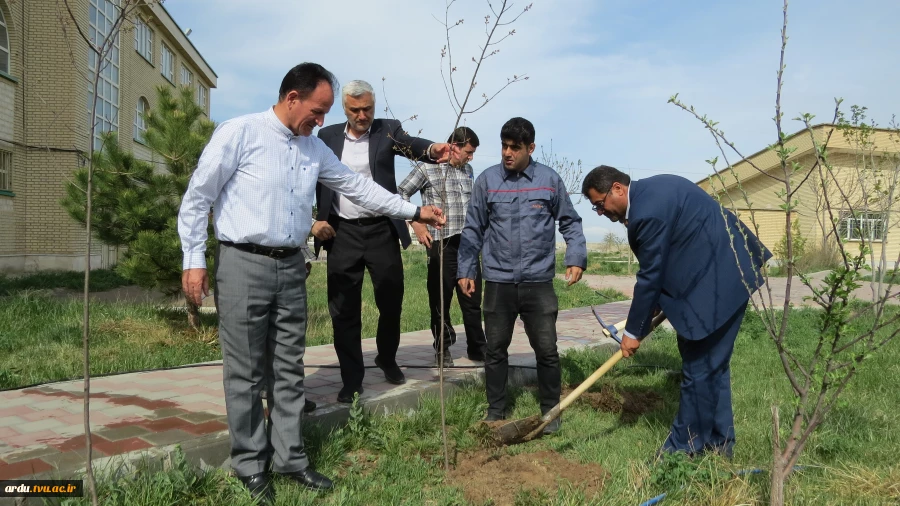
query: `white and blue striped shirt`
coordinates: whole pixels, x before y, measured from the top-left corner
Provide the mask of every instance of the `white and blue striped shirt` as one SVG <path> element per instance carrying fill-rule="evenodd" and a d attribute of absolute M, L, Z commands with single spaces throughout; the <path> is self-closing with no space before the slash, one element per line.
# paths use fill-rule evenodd
<path fill-rule="evenodd" d="M 317 180 L 361 206 L 394 218 L 408 220 L 414 216 L 417 207 L 380 187 L 373 179 L 361 176 L 348 169 L 321 140 L 314 136 L 297 136 L 281 123 L 271 108 L 264 112 L 238 117 L 220 124 L 202 154 L 183 199 L 178 218 L 178 229 L 182 244 L 184 269 L 206 268 L 205 255 L 209 209 L 213 207 L 216 236 L 217 240 L 277 247 L 299 247 L 306 244 L 312 221 L 311 214 Z"/>

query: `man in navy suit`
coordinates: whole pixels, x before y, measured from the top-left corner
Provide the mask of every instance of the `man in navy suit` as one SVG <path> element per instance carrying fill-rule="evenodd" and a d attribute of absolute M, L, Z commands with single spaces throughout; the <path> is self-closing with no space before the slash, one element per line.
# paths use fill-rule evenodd
<path fill-rule="evenodd" d="M 683 361 L 680 407 L 662 452 L 683 451 L 691 455 L 712 450 L 731 457 L 735 440 L 731 397 L 730 362 L 735 340 L 751 295 L 764 282 L 759 270 L 772 255 L 735 216 L 694 183 L 680 176 L 660 175 L 632 182 L 629 176 L 612 167 L 601 166 L 592 170 L 583 182 L 582 193 L 589 199 L 597 213 L 626 226 L 629 244 L 640 265 L 621 347 L 624 356 L 629 357 L 638 350 L 641 339 L 649 333 L 651 320 L 658 307 L 663 310 L 677 333 L 678 348 Z"/>

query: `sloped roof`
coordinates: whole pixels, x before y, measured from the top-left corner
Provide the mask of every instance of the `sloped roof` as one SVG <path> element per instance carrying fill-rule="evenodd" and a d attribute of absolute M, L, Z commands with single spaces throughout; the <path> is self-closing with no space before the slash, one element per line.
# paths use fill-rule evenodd
<path fill-rule="evenodd" d="M 794 160 L 813 152 L 816 144 L 821 146 L 827 141 L 827 147 L 830 152 L 851 151 L 856 151 L 857 147 L 839 130 L 838 125 L 824 123 L 815 125 L 808 129 L 801 130 L 786 137 L 784 143 L 786 147 L 795 149 L 787 160 Z M 774 170 L 781 170 L 780 160 L 772 146 L 768 146 L 732 165 L 737 181 L 731 174 L 727 174 L 731 170 L 727 166 L 717 172 L 728 184 L 723 190 L 727 190 L 735 186 L 738 179 L 742 184 L 753 178 L 761 176 Z M 874 128 L 874 152 L 891 153 L 900 153 L 900 134 L 897 130 Z M 695 182 L 704 190 L 709 191 L 709 179 L 713 174 Z M 817 142 L 813 144 L 813 136 Z"/>

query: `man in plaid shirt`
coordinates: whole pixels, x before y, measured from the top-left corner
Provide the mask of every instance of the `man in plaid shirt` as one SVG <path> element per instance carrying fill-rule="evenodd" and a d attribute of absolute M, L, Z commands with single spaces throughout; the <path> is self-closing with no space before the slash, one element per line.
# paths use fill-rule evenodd
<path fill-rule="evenodd" d="M 444 321 L 443 344 L 443 367 L 453 366 L 453 361 L 448 348 L 457 340 L 450 317 L 450 307 L 454 288 L 459 292 L 457 298 L 463 317 L 467 342 L 467 355 L 470 360 L 483 361 L 486 341 L 481 321 L 481 283 L 480 264 L 477 268 L 475 292 L 471 297 L 464 297 L 457 283 L 457 255 L 473 185 L 473 168 L 468 164 L 480 143 L 477 136 L 469 127 L 458 127 L 447 142 L 460 147 L 458 154 L 452 152 L 448 163 L 436 164 L 419 162 L 415 168 L 398 187 L 399 196 L 407 201 L 417 192 L 422 191 L 422 206 L 433 205 L 442 207 L 447 221 L 441 230 L 417 223 L 412 223 L 412 227 L 420 243 L 428 249 L 428 264 L 427 285 L 431 315 L 431 327 L 434 338 L 435 364 L 440 366 L 441 310 L 440 273 L 440 248 L 444 249 L 443 266 L 443 301 Z"/>

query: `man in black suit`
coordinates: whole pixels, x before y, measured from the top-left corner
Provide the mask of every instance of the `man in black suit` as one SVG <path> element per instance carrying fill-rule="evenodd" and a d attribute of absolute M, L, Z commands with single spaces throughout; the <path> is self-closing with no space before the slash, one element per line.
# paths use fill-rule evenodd
<path fill-rule="evenodd" d="M 680 405 L 662 452 L 683 451 L 691 455 L 714 450 L 731 457 L 735 440 L 731 393 L 730 362 L 735 340 L 751 295 L 764 282 L 759 270 L 772 255 L 737 217 L 695 184 L 681 176 L 659 175 L 636 181 L 613 167 L 601 166 L 592 170 L 583 182 L 582 192 L 592 203 L 596 212 L 626 225 L 629 244 L 640 264 L 621 347 L 624 357 L 632 356 L 650 330 L 650 322 L 657 307 L 663 310 L 677 333 L 678 347 L 683 363 Z"/>
<path fill-rule="evenodd" d="M 365 268 L 371 275 L 379 318 L 376 340 L 378 352 L 374 362 L 383 371 L 387 382 L 403 385 L 405 377 L 395 360 L 400 338 L 401 307 L 403 302 L 404 280 L 400 243 L 406 248 L 412 242 L 406 225 L 402 220 L 393 220 L 355 205 L 344 197 L 319 183 L 317 187 L 317 215 L 311 231 L 315 238 L 316 254 L 321 246 L 327 251 L 328 297 L 334 332 L 334 345 L 340 363 L 343 386 L 337 397 L 338 402 L 351 403 L 355 393 L 363 394 L 362 383 L 365 371 L 361 343 L 361 293 Z M 348 122 L 322 128 L 317 135 L 353 171 L 371 178 L 378 184 L 392 193 L 397 193 L 394 159 L 397 154 L 413 160 L 447 160 L 451 147 L 447 144 L 435 144 L 427 140 L 410 136 L 403 130 L 400 122 L 392 119 L 374 119 L 375 100 L 373 87 L 364 81 L 351 81 L 342 88 L 342 102 Z"/>

